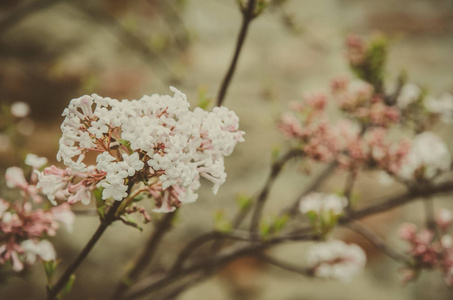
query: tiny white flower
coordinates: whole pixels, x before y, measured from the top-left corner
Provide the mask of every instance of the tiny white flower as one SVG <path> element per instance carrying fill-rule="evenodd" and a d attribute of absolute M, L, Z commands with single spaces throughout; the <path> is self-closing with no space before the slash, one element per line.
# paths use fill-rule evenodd
<path fill-rule="evenodd" d="M 44 261 L 50 261 L 56 259 L 56 253 L 54 248 L 52 244 L 47 240 L 43 240 L 37 243 L 31 240 L 26 240 L 21 243 L 21 247 L 24 249 L 27 263 L 32 264 L 36 262 L 38 258 L 42 259 Z"/>
<path fill-rule="evenodd" d="M 354 244 L 347 244 L 339 240 L 332 240 L 330 241 L 318 243 L 309 248 L 307 252 L 307 260 L 309 267 L 314 270 L 314 275 L 321 278 L 332 279 L 337 279 L 345 282 L 349 281 L 356 275 L 362 271 L 366 263 L 366 256 L 363 250 L 358 246 Z"/>
<path fill-rule="evenodd" d="M 25 160 L 25 164 L 30 166 L 34 168 L 34 169 L 38 169 L 47 164 L 48 161 L 47 158 L 43 157 L 38 157 L 37 155 L 30 153 L 26 156 Z"/>
<path fill-rule="evenodd" d="M 28 104 L 24 102 L 14 102 L 11 106 L 11 113 L 14 117 L 21 118 L 26 117 L 30 112 L 30 108 Z"/>

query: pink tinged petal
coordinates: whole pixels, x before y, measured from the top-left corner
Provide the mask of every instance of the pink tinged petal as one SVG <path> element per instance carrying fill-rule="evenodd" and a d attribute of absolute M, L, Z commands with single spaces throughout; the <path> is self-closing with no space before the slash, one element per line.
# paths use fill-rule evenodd
<path fill-rule="evenodd" d="M 27 189 L 29 185 L 24 176 L 23 170 L 18 167 L 11 167 L 6 170 L 5 177 L 7 185 L 9 188 L 13 188 L 17 187 L 22 189 L 25 190 Z"/>
<path fill-rule="evenodd" d="M 19 259 L 17 254 L 18 253 L 14 251 L 11 253 L 11 257 L 13 264 L 13 270 L 17 272 L 19 272 L 23 270 L 23 264 Z"/>

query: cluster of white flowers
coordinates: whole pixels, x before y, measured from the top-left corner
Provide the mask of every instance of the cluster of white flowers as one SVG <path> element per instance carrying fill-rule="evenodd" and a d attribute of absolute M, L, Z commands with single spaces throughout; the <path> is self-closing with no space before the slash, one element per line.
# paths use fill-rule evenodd
<path fill-rule="evenodd" d="M 415 102 L 420 99 L 421 93 L 422 91 L 418 85 L 412 83 L 408 83 L 403 86 L 397 99 L 397 103 L 396 103 L 399 108 L 403 109 L 407 107 L 411 104 Z"/>
<path fill-rule="evenodd" d="M 200 175 L 214 183 L 213 190 L 214 194 L 225 181 L 224 157 L 230 155 L 237 143 L 243 141 L 243 132 L 238 130 L 239 120 L 235 113 L 224 107 L 215 107 L 211 113 L 198 108 L 193 111 L 188 110 L 190 105 L 185 95 L 171 86 L 174 96 L 160 95 L 144 96 L 139 100 L 123 101 L 92 95 L 73 99 L 63 113 L 62 135 L 57 159 L 62 162 L 74 172 L 84 173 L 88 171 L 85 155 L 89 152 L 96 153 L 96 170 L 104 173 L 104 177 L 96 184 L 103 187 L 103 200 L 112 197 L 116 200 L 122 200 L 127 194 L 127 180 L 140 173 L 142 181 L 157 176 L 161 183 L 161 190 L 165 192 L 160 204 L 161 211 L 170 211 L 176 208 L 167 206 L 168 197 L 173 197 L 182 203 L 194 202 L 197 198 L 196 190 L 200 187 Z M 56 191 L 49 189 L 50 196 L 55 195 Z M 39 179 L 46 180 L 46 174 Z M 54 180 L 57 184 L 63 181 Z"/>
<path fill-rule="evenodd" d="M 432 179 L 437 174 L 450 169 L 451 159 L 451 155 L 446 144 L 435 134 L 431 132 L 423 132 L 415 137 L 413 143 L 404 163 L 401 168 L 399 175 L 402 179 L 410 181 L 418 178 L 427 179 Z"/>
<path fill-rule="evenodd" d="M 362 271 L 366 263 L 366 256 L 363 250 L 358 246 L 354 244 L 347 244 L 339 240 L 332 240 L 330 241 L 318 243 L 312 246 L 307 252 L 307 262 L 309 266 L 313 271 L 315 276 L 317 277 L 329 279 L 338 279 L 342 281 L 348 281 L 355 275 Z"/>
<path fill-rule="evenodd" d="M 316 214 L 331 213 L 337 216 L 342 214 L 344 209 L 347 204 L 347 198 L 343 197 L 334 194 L 320 193 L 310 193 L 301 199 L 299 207 L 302 213 L 306 214 L 310 212 L 315 212 Z"/>
<path fill-rule="evenodd" d="M 425 106 L 428 111 L 432 113 L 438 114 L 443 122 L 451 122 L 453 119 L 453 97 L 452 95 L 448 93 L 443 93 L 440 97 L 436 98 L 431 96 L 428 96 L 425 101 Z"/>
<path fill-rule="evenodd" d="M 38 259 L 38 258 L 44 261 L 51 261 L 56 259 L 56 253 L 54 248 L 52 244 L 47 240 L 42 240 L 38 242 L 34 242 L 34 241 L 29 239 L 22 242 L 21 245 L 25 253 L 26 259 L 27 264 L 34 264 Z"/>

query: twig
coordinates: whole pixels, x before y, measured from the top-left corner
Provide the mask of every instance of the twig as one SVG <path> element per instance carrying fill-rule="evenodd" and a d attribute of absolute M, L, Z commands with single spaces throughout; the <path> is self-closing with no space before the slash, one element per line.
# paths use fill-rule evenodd
<path fill-rule="evenodd" d="M 297 197 L 292 203 L 290 207 L 289 207 L 284 210 L 284 214 L 289 215 L 287 216 L 293 217 L 297 214 L 300 201 L 301 198 L 306 195 L 318 189 L 335 169 L 337 166 L 337 162 L 333 162 L 325 168 L 311 183 L 307 188 L 305 188 L 303 192 L 299 195 Z"/>
<path fill-rule="evenodd" d="M 305 227 L 298 230 L 296 234 L 272 238 L 268 240 L 251 243 L 246 246 L 239 247 L 235 246 L 226 249 L 219 254 L 213 257 L 193 264 L 186 268 L 182 269 L 177 272 L 170 272 L 158 279 L 152 278 L 146 278 L 139 282 L 131 288 L 129 293 L 121 300 L 127 300 L 139 297 L 155 291 L 171 284 L 184 277 L 201 271 L 208 268 L 209 270 L 213 265 L 217 269 L 230 262 L 238 258 L 260 252 L 268 248 L 288 241 L 313 240 L 319 237 L 312 235 L 310 227 Z M 353 212 L 347 216 L 345 216 L 339 220 L 340 225 L 344 225 L 356 220 L 400 206 L 421 197 L 431 196 L 442 193 L 453 191 L 453 181 L 451 182 L 446 182 L 435 187 L 430 187 L 424 190 L 416 191 L 410 191 L 406 193 L 389 198 L 383 201 L 378 201 L 377 203 Z"/>
<path fill-rule="evenodd" d="M 153 297 L 153 300 L 170 300 L 174 299 L 182 293 L 191 287 L 209 278 L 212 274 L 212 272 L 205 272 L 191 279 L 177 287 L 170 290 L 170 292 L 166 293 L 163 295 L 159 297 Z"/>
<path fill-rule="evenodd" d="M 101 222 L 98 227 L 96 231 L 71 265 L 67 268 L 63 274 L 56 283 L 56 284 L 49 288 L 47 292 L 47 300 L 53 300 L 57 299 L 59 292 L 64 288 L 71 276 L 79 266 L 86 258 L 92 249 L 98 241 L 104 232 L 111 223 L 115 221 L 115 215 L 116 211 L 120 205 L 122 201 L 115 201 L 108 211 L 105 217 Z"/>
<path fill-rule="evenodd" d="M 161 220 L 160 219 L 155 229 L 152 233 L 145 248 L 142 253 L 136 261 L 132 269 L 126 274 L 121 282 L 117 286 L 113 295 L 113 299 L 115 299 L 121 295 L 128 287 L 128 283 L 136 280 L 143 272 L 146 268 L 151 262 L 161 241 L 165 234 L 171 228 L 171 224 L 176 214 L 175 212 L 171 212 L 164 215 Z"/>
<path fill-rule="evenodd" d="M 261 255 L 257 258 L 265 262 L 285 270 L 305 276 L 312 276 L 313 274 L 312 270 L 311 270 L 307 268 L 302 268 L 298 267 L 286 262 L 283 262 L 272 257 L 265 255 Z"/>
<path fill-rule="evenodd" d="M 436 231 L 436 224 L 434 214 L 434 204 L 433 200 L 429 197 L 427 197 L 423 199 L 423 204 L 425 213 L 426 221 L 426 225 L 427 229 L 429 229 L 434 232 Z"/>
<path fill-rule="evenodd" d="M 33 1 L 29 4 L 23 7 L 21 7 L 10 13 L 6 15 L 7 16 L 0 21 L 0 35 L 2 34 L 10 28 L 14 26 L 27 17 L 33 13 L 47 8 L 59 2 L 63 2 L 65 0 L 41 0 L 39 1 Z"/>
<path fill-rule="evenodd" d="M 235 71 L 236 65 L 244 43 L 250 23 L 254 19 L 255 15 L 254 13 L 256 0 L 248 0 L 248 5 L 244 10 L 241 6 L 242 18 L 242 23 L 240 31 L 237 40 L 234 55 L 230 65 L 226 74 L 223 80 L 218 94 L 217 101 L 217 106 L 221 106 L 223 102 L 229 85 Z"/>
<path fill-rule="evenodd" d="M 411 264 L 410 260 L 405 256 L 386 244 L 384 240 L 380 237 L 373 231 L 358 222 L 352 222 L 344 226 L 361 235 L 365 238 L 385 254 L 396 261 L 409 265 Z"/>
<path fill-rule="evenodd" d="M 340 224 L 344 224 L 351 221 L 351 220 L 363 218 L 363 217 L 385 211 L 399 206 L 409 202 L 416 198 L 426 197 L 431 196 L 442 193 L 453 191 L 453 181 L 449 182 L 445 182 L 436 186 L 427 187 L 421 190 L 412 190 L 408 192 L 391 198 L 386 201 L 371 201 L 378 203 L 369 206 L 360 210 L 352 212 L 347 216 L 343 217 L 339 219 Z"/>
<path fill-rule="evenodd" d="M 260 235 L 257 231 L 265 203 L 268 197 L 269 191 L 277 177 L 281 171 L 286 162 L 287 162 L 292 158 L 300 154 L 301 152 L 297 150 L 291 150 L 286 154 L 279 160 L 273 164 L 270 174 L 263 188 L 258 196 L 256 203 L 255 202 L 252 218 L 250 229 L 250 232 L 253 237 L 257 238 Z"/>

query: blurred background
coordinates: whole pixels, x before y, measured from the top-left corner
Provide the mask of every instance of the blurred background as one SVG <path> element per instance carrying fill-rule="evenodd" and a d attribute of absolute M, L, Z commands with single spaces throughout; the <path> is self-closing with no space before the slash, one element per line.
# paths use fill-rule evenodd
<path fill-rule="evenodd" d="M 29 104 L 31 112 L 27 118 L 15 121 L 16 129 L 9 128 L 0 119 L 0 168 L 2 172 L 9 166 L 19 165 L 27 152 L 47 157 L 54 164 L 60 135 L 61 113 L 72 98 L 93 93 L 119 99 L 138 99 L 145 94 L 169 94 L 171 85 L 186 93 L 193 107 L 202 100 L 215 99 L 222 79 L 230 63 L 241 22 L 241 16 L 235 0 L 140 0 L 132 1 L 110 0 L 85 1 L 43 0 L 1 0 L 0 5 L 0 102 L 2 106 L 19 101 Z M 180 212 L 175 229 L 166 238 L 152 267 L 158 270 L 174 259 L 180 246 L 195 235 L 212 230 L 215 211 L 231 217 L 237 208 L 234 200 L 238 194 L 253 195 L 261 188 L 269 171 L 272 149 L 279 145 L 285 149 L 285 141 L 276 128 L 276 123 L 290 100 L 300 100 L 303 93 L 327 90 L 333 78 L 350 74 L 345 56 L 344 38 L 351 32 L 366 37 L 379 33 L 387 35 L 391 42 L 387 78 L 394 81 L 401 70 L 408 72 L 409 80 L 425 87 L 434 95 L 453 91 L 453 0 L 360 1 L 356 0 L 271 1 L 267 10 L 252 23 L 232 82 L 224 104 L 239 115 L 246 139 L 226 161 L 228 179 L 215 197 L 210 192 L 210 185 L 204 182 L 198 202 L 186 206 Z M 365 273 L 348 284 L 309 279 L 248 259 L 237 261 L 209 280 L 188 290 L 180 299 L 282 299 L 286 300 L 325 299 L 452 299 L 453 293 L 445 287 L 440 274 L 427 272 L 416 282 L 403 287 L 400 282 L 399 265 L 373 248 L 368 242 L 348 231 L 338 230 L 337 235 L 361 245 L 366 250 L 369 262 Z M 143 232 L 114 223 L 79 270 L 73 291 L 66 299 L 106 299 L 146 240 L 153 225 L 148 224 Z M 423 218 L 422 203 L 415 202 L 400 209 L 368 218 L 364 222 L 403 252 L 405 245 L 397 239 L 397 229 L 403 220 L 417 222 Z M 79 216 L 71 234 L 62 230 L 52 239 L 64 266 L 75 257 L 95 229 L 97 217 Z M 38 264 L 26 274 L 3 282 L 0 286 L 0 299 L 43 299 L 45 279 L 43 270 Z M 289 166 L 277 182 L 266 208 L 267 217 L 277 216 L 279 207 L 291 202 L 310 181 L 296 166 Z M 376 174 L 368 174 L 359 180 L 355 193 L 365 200 L 391 194 L 402 188 L 397 186 L 383 188 L 376 180 Z M 304 244 L 290 244 L 273 249 L 271 253 L 301 266 L 304 262 Z M 343 186 L 344 176 L 339 174 L 329 179 L 322 190 L 337 191 Z M 452 125 L 446 125 L 438 131 L 453 150 Z M 451 197 L 436 199 L 436 207 L 451 207 Z M 322 169 L 314 167 L 313 174 Z"/>

